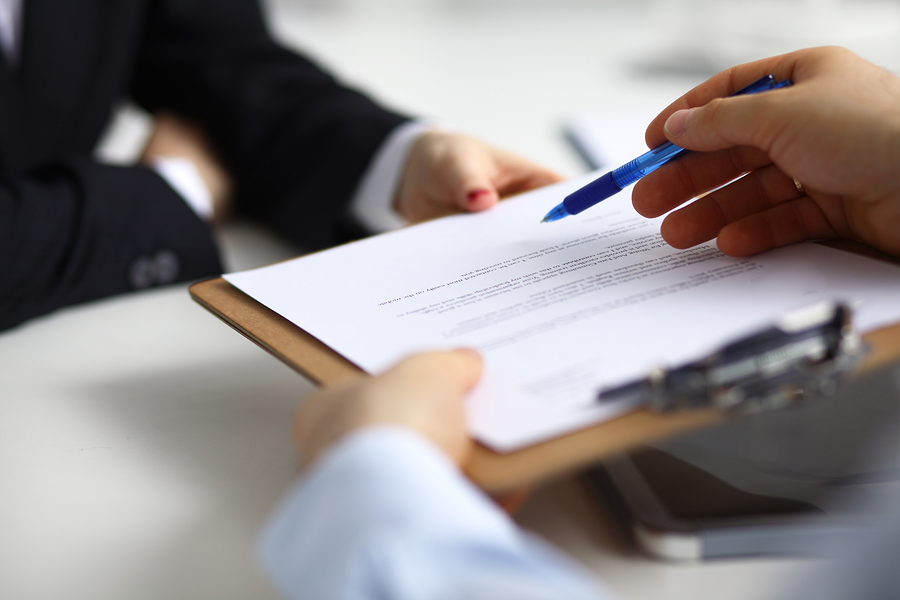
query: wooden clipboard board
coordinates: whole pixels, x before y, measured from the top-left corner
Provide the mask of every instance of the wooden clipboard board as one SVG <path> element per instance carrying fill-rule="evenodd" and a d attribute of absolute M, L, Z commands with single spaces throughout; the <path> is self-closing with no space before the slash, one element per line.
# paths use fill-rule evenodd
<path fill-rule="evenodd" d="M 500 454 L 478 443 L 465 472 L 485 491 L 494 495 L 503 495 L 559 477 L 640 445 L 659 440 L 715 423 L 725 418 L 723 413 L 712 409 L 663 414 L 641 409 L 609 421 L 513 452 Z M 245 336 L 303 375 L 318 384 L 328 384 L 363 372 L 359 368 L 320 341 L 242 292 L 221 277 L 193 284 L 189 289 L 193 299 Z M 868 334 L 865 338 L 871 349 L 859 370 L 866 371 L 900 358 L 900 324 Z M 827 245 L 885 260 L 885 255 L 854 243 L 838 242 Z"/>

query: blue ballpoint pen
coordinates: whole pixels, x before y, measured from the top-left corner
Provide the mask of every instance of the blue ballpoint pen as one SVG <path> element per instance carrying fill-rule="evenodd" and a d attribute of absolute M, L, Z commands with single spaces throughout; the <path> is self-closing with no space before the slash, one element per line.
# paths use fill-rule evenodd
<path fill-rule="evenodd" d="M 666 142 L 624 165 L 613 170 L 567 196 L 563 201 L 546 214 L 542 222 L 556 221 L 568 216 L 577 214 L 612 196 L 667 163 L 689 152 L 690 151 L 670 142 Z M 767 75 L 737 92 L 732 96 L 745 95 L 789 86 L 793 83 L 788 80 L 776 82 L 773 75 Z"/>

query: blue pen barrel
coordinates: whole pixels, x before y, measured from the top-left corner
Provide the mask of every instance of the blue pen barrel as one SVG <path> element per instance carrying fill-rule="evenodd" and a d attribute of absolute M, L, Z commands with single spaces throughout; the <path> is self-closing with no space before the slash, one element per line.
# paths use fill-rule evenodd
<path fill-rule="evenodd" d="M 670 142 L 666 142 L 624 165 L 616 169 L 612 173 L 614 182 L 622 189 L 636 182 L 648 174 L 654 171 L 667 162 L 675 159 L 689 151 Z"/>
<path fill-rule="evenodd" d="M 577 214 L 616 194 L 620 191 L 671 160 L 689 151 L 674 144 L 667 142 L 622 166 L 602 176 L 589 184 L 566 197 L 562 203 L 569 215 Z"/>
<path fill-rule="evenodd" d="M 613 179 L 613 172 L 609 172 L 580 189 L 566 197 L 562 203 L 566 211 L 571 215 L 575 215 L 592 206 L 612 196 L 621 191 L 621 187 L 618 187 Z"/>

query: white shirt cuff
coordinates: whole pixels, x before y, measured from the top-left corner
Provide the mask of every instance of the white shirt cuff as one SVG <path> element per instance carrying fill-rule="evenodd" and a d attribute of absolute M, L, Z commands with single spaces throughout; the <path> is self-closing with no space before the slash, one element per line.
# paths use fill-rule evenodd
<path fill-rule="evenodd" d="M 193 211 L 202 219 L 208 222 L 212 220 L 214 213 L 211 193 L 193 162 L 187 158 L 168 156 L 156 158 L 151 166 L 184 200 Z"/>
<path fill-rule="evenodd" d="M 393 204 L 410 149 L 416 140 L 424 133 L 434 128 L 432 124 L 419 121 L 412 121 L 403 124 L 394 129 L 377 151 L 369 167 L 363 176 L 351 201 L 350 207 L 351 213 L 362 225 L 372 232 L 385 232 L 408 224 L 393 208 Z"/>

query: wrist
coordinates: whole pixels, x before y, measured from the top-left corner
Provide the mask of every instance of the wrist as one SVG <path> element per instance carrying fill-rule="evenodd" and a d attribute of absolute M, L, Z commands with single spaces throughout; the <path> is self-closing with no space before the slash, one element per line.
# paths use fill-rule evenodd
<path fill-rule="evenodd" d="M 406 225 L 407 221 L 396 209 L 396 199 L 413 146 L 422 136 L 433 129 L 434 125 L 421 121 L 410 121 L 395 128 L 377 151 L 368 169 L 361 179 L 350 205 L 351 215 L 371 232 L 384 232 Z"/>

